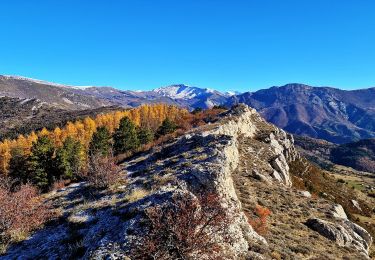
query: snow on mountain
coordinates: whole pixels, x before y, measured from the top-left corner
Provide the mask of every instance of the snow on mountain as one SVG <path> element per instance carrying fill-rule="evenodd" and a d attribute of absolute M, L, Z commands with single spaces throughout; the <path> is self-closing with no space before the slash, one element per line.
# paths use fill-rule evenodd
<path fill-rule="evenodd" d="M 79 89 L 83 89 L 93 87 L 91 86 L 77 86 L 67 85 L 51 82 L 37 79 L 20 76 L 6 75 L 1 75 L 3 78 L 10 79 L 25 81 L 31 82 L 39 84 L 47 85 L 52 86 L 70 88 Z"/>
<path fill-rule="evenodd" d="M 231 97 L 229 96 L 234 96 L 242 94 L 241 92 L 237 91 L 227 91 L 223 93 L 226 94 L 224 95 Z"/>
<path fill-rule="evenodd" d="M 158 93 L 160 95 L 172 98 L 173 99 L 190 99 L 199 98 L 203 96 L 207 96 L 215 94 L 220 96 L 225 95 L 220 92 L 212 89 L 194 87 L 181 84 L 179 85 L 173 85 L 165 87 L 158 88 L 151 91 Z"/>

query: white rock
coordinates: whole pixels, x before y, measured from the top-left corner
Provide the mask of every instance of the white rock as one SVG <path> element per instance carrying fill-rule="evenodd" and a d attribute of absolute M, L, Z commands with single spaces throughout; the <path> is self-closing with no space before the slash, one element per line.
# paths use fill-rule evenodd
<path fill-rule="evenodd" d="M 337 204 L 333 206 L 332 213 L 335 218 L 343 219 L 347 219 L 347 216 L 343 208 L 340 204 Z"/>
<path fill-rule="evenodd" d="M 310 198 L 311 198 L 312 195 L 311 194 L 309 191 L 300 191 L 300 194 L 305 197 Z"/>
<path fill-rule="evenodd" d="M 352 203 L 354 207 L 361 211 L 361 209 L 359 203 L 355 200 L 351 200 Z"/>

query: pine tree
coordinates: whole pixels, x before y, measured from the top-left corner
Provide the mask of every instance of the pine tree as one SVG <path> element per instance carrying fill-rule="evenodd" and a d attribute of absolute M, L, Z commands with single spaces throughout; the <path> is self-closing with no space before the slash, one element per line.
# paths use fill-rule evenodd
<path fill-rule="evenodd" d="M 29 174 L 28 161 L 28 156 L 26 155 L 24 150 L 20 147 L 16 147 L 11 150 L 11 158 L 9 164 L 9 176 L 13 179 L 14 183 L 18 185 L 21 184 L 26 184 L 28 181 Z"/>
<path fill-rule="evenodd" d="M 125 117 L 121 119 L 119 127 L 115 132 L 113 136 L 114 140 L 114 149 L 116 154 L 118 154 L 126 152 L 131 151 L 139 147 L 140 144 L 137 136 L 137 132 L 136 125 L 127 117 Z"/>
<path fill-rule="evenodd" d="M 109 153 L 111 149 L 112 144 L 111 141 L 111 137 L 110 133 L 106 127 L 99 127 L 95 133 L 93 134 L 92 139 L 89 146 L 89 154 L 91 155 L 100 153 L 101 154 L 105 156 L 107 156 Z"/>
<path fill-rule="evenodd" d="M 60 179 L 60 178 L 64 179 L 75 180 L 80 172 L 83 164 L 83 157 L 82 159 L 83 148 L 82 144 L 78 141 L 74 140 L 72 137 L 68 137 L 64 142 L 62 147 L 57 149 L 56 154 L 54 161 L 54 165 L 56 173 L 54 174 L 56 178 Z"/>
<path fill-rule="evenodd" d="M 29 168 L 31 175 L 31 181 L 39 188 L 43 191 L 47 191 L 52 184 L 54 180 L 53 172 L 53 162 L 54 148 L 52 140 L 46 136 L 42 136 L 38 138 L 37 143 L 34 143 L 31 149 L 31 153 L 29 159 Z"/>
<path fill-rule="evenodd" d="M 146 144 L 152 142 L 154 139 L 154 134 L 150 128 L 146 127 L 142 128 L 139 128 L 138 131 L 138 138 L 141 145 Z"/>
<path fill-rule="evenodd" d="M 172 121 L 168 118 L 166 118 L 162 123 L 162 125 L 158 128 L 157 133 L 157 137 L 159 137 L 168 134 L 172 133 L 177 129 L 177 125 Z"/>

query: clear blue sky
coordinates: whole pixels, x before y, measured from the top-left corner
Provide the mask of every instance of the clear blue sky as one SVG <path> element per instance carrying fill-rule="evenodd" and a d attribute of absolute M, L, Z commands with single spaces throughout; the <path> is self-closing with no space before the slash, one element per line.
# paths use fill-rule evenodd
<path fill-rule="evenodd" d="M 105 0 L 63 0 L 37 0 L 29 1 L 5 0 L 1 2 L 0 23 L 0 74 L 21 75 L 65 84 L 84 85 L 107 85 L 125 89 L 149 89 L 175 83 L 184 83 L 201 87 L 209 87 L 221 90 L 233 90 L 246 91 L 294 82 L 299 82 L 318 86 L 325 85 L 350 89 L 375 86 L 375 1 L 337 0 L 225 0 Z"/>

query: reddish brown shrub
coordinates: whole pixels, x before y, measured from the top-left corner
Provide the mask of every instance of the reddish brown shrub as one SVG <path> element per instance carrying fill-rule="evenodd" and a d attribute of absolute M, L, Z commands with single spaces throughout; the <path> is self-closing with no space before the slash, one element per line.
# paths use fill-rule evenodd
<path fill-rule="evenodd" d="M 47 221 L 51 219 L 54 215 L 52 210 L 50 204 L 43 202 L 41 198 L 38 195 L 37 189 L 30 185 L 22 185 L 17 192 L 11 192 L 4 187 L 0 187 L 0 244 L 5 245 L 12 241 L 23 239 L 31 231 L 37 228 Z"/>
<path fill-rule="evenodd" d="M 68 185 L 70 181 L 68 180 L 61 180 L 57 181 L 53 183 L 53 187 L 52 190 L 58 190 L 63 188 L 66 187 L 67 183 Z"/>
<path fill-rule="evenodd" d="M 88 169 L 87 173 L 83 176 L 88 182 L 91 186 L 100 189 L 107 188 L 117 182 L 120 176 L 119 175 L 120 167 L 116 165 L 116 161 L 114 157 L 110 155 L 106 156 L 99 155 L 98 153 L 94 155 L 90 156 L 89 160 Z"/>
<path fill-rule="evenodd" d="M 250 217 L 247 213 L 248 222 L 258 234 L 262 235 L 266 235 L 268 231 L 267 220 L 268 217 L 271 213 L 271 211 L 267 208 L 257 205 L 255 209 L 255 212 L 256 218 L 254 218 Z"/>
<path fill-rule="evenodd" d="M 186 195 L 175 195 L 172 199 L 172 203 L 167 206 L 157 206 L 149 208 L 146 212 L 146 225 L 149 229 L 146 235 L 139 245 L 134 247 L 132 254 L 137 259 L 191 259 L 195 256 L 200 256 L 204 255 L 210 259 L 219 259 L 223 254 L 220 243 L 230 243 L 231 241 L 230 237 L 227 233 L 227 228 L 231 221 L 231 217 L 227 213 L 225 209 L 221 206 L 219 196 L 212 194 L 207 194 L 197 198 Z M 217 236 L 221 236 L 222 240 L 219 244 L 216 240 Z"/>

